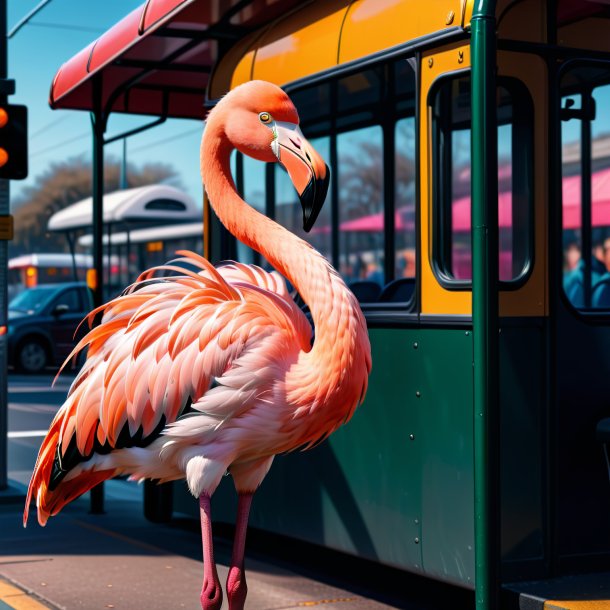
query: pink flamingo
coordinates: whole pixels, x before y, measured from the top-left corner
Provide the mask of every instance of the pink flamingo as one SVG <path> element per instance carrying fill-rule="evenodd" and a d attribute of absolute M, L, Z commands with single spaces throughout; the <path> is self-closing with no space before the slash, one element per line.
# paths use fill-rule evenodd
<path fill-rule="evenodd" d="M 234 148 L 261 161 L 282 163 L 301 198 L 305 230 L 311 229 L 324 200 L 329 180 L 328 168 L 299 131 L 297 110 L 282 89 L 263 81 L 251 81 L 228 93 L 209 114 L 201 148 L 202 175 L 212 204 L 220 220 L 234 236 L 263 255 L 293 285 L 310 308 L 315 330 L 313 345 L 311 325 L 291 297 L 280 274 L 236 262 L 215 268 L 196 253 L 178 252 L 194 271 L 170 264 L 164 267 L 179 274 L 170 278 L 152 279 L 155 269 L 145 272 L 126 293 L 88 315 L 90 325 L 96 313 L 103 312 L 102 322 L 75 347 L 74 354 L 88 345 L 87 359 L 43 441 L 29 487 L 24 515 L 26 525 L 32 495 L 36 498 L 38 520 L 41 525 L 72 500 L 105 479 L 127 472 L 135 479 L 149 478 L 164 481 L 185 478 L 193 495 L 199 499 L 203 545 L 204 575 L 201 597 L 202 610 L 219 610 L 223 596 L 213 556 L 210 499 L 223 475 L 229 470 L 238 493 L 238 511 L 233 552 L 226 587 L 230 610 L 242 610 L 247 591 L 244 567 L 244 550 L 249 510 L 253 495 L 267 473 L 276 454 L 317 444 L 350 418 L 365 396 L 371 364 L 370 349 L 365 320 L 355 297 L 329 263 L 308 244 L 249 206 L 238 196 L 230 173 L 230 154 Z"/>

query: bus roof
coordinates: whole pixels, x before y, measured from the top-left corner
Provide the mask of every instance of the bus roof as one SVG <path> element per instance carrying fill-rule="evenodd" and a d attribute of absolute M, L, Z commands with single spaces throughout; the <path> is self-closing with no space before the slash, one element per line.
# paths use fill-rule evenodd
<path fill-rule="evenodd" d="M 203 236 L 203 222 L 194 222 L 169 226 L 155 227 L 144 229 L 138 229 L 128 232 L 123 232 L 113 233 L 110 237 L 110 241 L 111 245 L 123 245 L 127 243 L 129 238 L 129 242 L 133 244 L 138 243 L 144 243 L 154 241 L 165 241 L 175 239 Z M 78 240 L 78 244 L 83 247 L 91 247 L 93 243 L 93 234 L 82 235 Z M 103 239 L 103 245 L 108 245 L 108 236 L 104 234 Z"/>
<path fill-rule="evenodd" d="M 33 254 L 23 255 L 12 258 L 8 261 L 8 269 L 14 269 L 28 267 L 37 267 L 41 268 L 52 267 L 73 267 L 73 261 L 72 255 L 67 253 L 45 253 L 43 254 Z M 74 261 L 77 267 L 85 268 L 89 268 L 93 266 L 93 260 L 92 256 L 84 254 L 75 254 Z"/>
<path fill-rule="evenodd" d="M 165 185 L 150 185 L 147 186 L 117 191 L 104 196 L 104 213 L 103 221 L 105 225 L 109 224 L 134 222 L 147 224 L 164 222 L 177 223 L 188 221 L 198 220 L 202 217 L 202 212 L 193 199 L 185 193 L 173 187 Z M 48 230 L 56 232 L 90 228 L 92 223 L 92 197 L 88 197 L 55 213 L 48 221 Z"/>

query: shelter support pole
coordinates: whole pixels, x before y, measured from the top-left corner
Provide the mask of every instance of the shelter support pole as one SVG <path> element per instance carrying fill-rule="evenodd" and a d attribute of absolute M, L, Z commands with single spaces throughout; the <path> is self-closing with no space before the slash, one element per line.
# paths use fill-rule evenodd
<path fill-rule="evenodd" d="M 472 296 L 474 378 L 474 436 L 475 590 L 477 610 L 497 610 L 499 606 L 500 582 L 499 415 L 498 348 L 499 315 L 498 310 L 498 202 L 497 157 L 495 0 L 476 0 L 471 21 L 472 101 L 472 228 L 473 271 Z"/>
<path fill-rule="evenodd" d="M 93 293 L 95 307 L 100 306 L 104 301 L 103 268 L 103 204 L 104 182 L 104 142 L 105 122 L 101 112 L 96 109 L 92 114 L 93 145 L 92 192 L 93 216 L 92 220 L 93 232 L 93 258 L 96 282 Z M 90 512 L 94 514 L 100 514 L 104 512 L 104 488 L 102 482 L 90 490 Z M 102 98 L 98 78 L 94 82 L 94 95 L 97 102 Z"/>

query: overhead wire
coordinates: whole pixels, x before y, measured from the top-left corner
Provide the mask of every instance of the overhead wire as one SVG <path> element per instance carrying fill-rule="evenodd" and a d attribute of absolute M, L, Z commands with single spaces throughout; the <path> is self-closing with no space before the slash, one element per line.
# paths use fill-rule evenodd
<path fill-rule="evenodd" d="M 59 117 L 48 123 L 34 132 L 29 135 L 29 139 L 33 139 L 33 138 L 38 136 L 68 119 L 68 118 L 72 118 L 70 114 L 66 114 L 66 115 Z"/>
<path fill-rule="evenodd" d="M 39 22 L 29 21 L 28 26 L 44 27 L 58 29 L 62 29 L 76 31 L 80 31 L 84 32 L 101 34 L 105 31 L 99 28 L 95 28 L 89 27 L 70 24 L 59 23 Z"/>
<path fill-rule="evenodd" d="M 78 135 L 48 147 L 31 153 L 29 156 L 31 158 L 45 154 L 45 153 L 53 151 L 66 145 L 71 143 L 82 139 L 91 136 L 91 131 L 86 132 Z"/>
<path fill-rule="evenodd" d="M 198 132 L 201 133 L 202 129 L 200 125 L 198 128 L 192 128 L 187 131 L 153 142 L 149 144 L 144 145 L 131 149 L 130 148 L 130 153 L 139 152 L 137 151 L 145 150 L 159 146 L 166 143 L 180 139 L 189 135 L 192 135 Z"/>

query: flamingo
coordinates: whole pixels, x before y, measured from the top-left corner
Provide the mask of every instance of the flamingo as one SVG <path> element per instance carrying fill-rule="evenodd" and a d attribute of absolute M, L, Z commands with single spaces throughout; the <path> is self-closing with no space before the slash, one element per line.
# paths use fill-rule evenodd
<path fill-rule="evenodd" d="M 287 171 L 302 202 L 304 230 L 310 231 L 326 196 L 330 170 L 301 133 L 297 110 L 283 89 L 263 81 L 251 81 L 230 91 L 209 114 L 201 145 L 201 173 L 212 205 L 221 222 L 237 239 L 261 253 L 277 271 L 268 272 L 259 267 L 232 262 L 216 267 L 194 252 L 178 251 L 180 259 L 146 272 L 121 295 L 87 316 L 90 328 L 97 313 L 102 321 L 78 343 L 69 359 L 88 346 L 87 358 L 43 440 L 27 493 L 24 520 L 26 526 L 31 499 L 35 496 L 39 523 L 44 526 L 62 507 L 105 479 L 127 473 L 131 479 L 167 481 L 185 478 L 191 493 L 199 500 L 204 567 L 201 603 L 202 610 L 220 610 L 222 591 L 214 560 L 210 500 L 225 472 L 232 476 L 238 497 L 235 537 L 226 590 L 230 610 L 243 610 L 247 592 L 243 554 L 251 500 L 277 454 L 314 446 L 347 421 L 364 398 L 372 364 L 366 322 L 357 301 L 330 263 L 307 243 L 245 203 L 237 194 L 229 166 L 233 148 L 263 162 L 279 162 Z M 310 307 L 316 339 L 309 321 L 290 295 L 284 276 Z M 170 277 L 154 277 L 159 269 L 176 273 Z"/>

